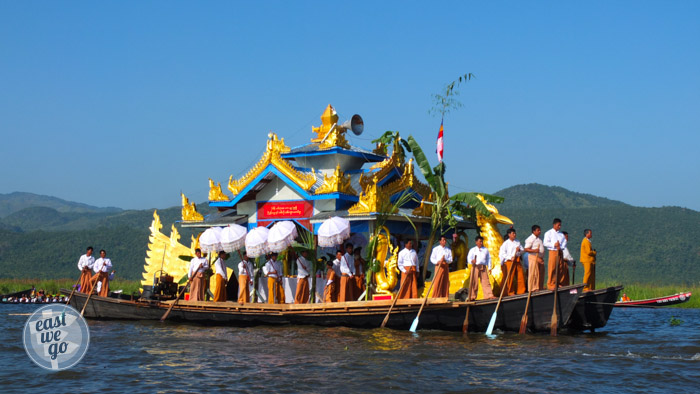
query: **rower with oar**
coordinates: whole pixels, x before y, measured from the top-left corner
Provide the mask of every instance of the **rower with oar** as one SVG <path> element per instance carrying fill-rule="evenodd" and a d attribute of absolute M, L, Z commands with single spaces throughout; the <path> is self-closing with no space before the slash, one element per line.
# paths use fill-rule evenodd
<path fill-rule="evenodd" d="M 508 239 L 504 241 L 500 248 L 499 257 L 501 261 L 502 272 L 514 272 L 503 284 L 506 296 L 522 294 L 526 291 L 524 274 L 520 259 L 523 249 L 520 243 L 516 238 L 516 230 L 513 228 L 508 228 L 507 233 Z"/>
<path fill-rule="evenodd" d="M 90 286 L 90 280 L 92 276 L 92 271 L 95 261 L 93 254 L 93 246 L 88 246 L 85 254 L 81 256 L 78 262 L 78 268 L 81 272 L 81 275 L 78 281 L 79 283 L 79 292 L 87 293 Z"/>
<path fill-rule="evenodd" d="M 201 249 L 197 248 L 195 252 L 196 257 L 191 260 L 188 272 L 188 278 L 190 281 L 190 301 L 205 301 L 205 272 L 209 267 L 207 259 L 202 256 Z"/>

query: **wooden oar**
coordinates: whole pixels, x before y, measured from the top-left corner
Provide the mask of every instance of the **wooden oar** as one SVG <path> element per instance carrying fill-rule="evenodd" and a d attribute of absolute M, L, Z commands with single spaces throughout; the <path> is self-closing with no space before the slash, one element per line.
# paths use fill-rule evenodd
<path fill-rule="evenodd" d="M 436 274 L 431 283 L 429 287 L 423 302 L 420 309 L 409 330 L 410 331 L 414 333 L 416 332 L 419 321 L 419 317 L 421 314 L 423 309 L 426 304 L 430 294 L 433 285 L 436 280 L 437 276 L 437 271 Z M 437 269 L 442 269 L 439 265 Z"/>
<path fill-rule="evenodd" d="M 472 304 L 467 304 L 465 318 L 463 324 L 462 330 L 463 334 L 466 334 L 468 330 L 468 320 L 470 309 L 470 305 Z M 476 268 L 475 264 L 472 264 L 472 268 L 471 272 L 469 288 L 471 293 L 472 287 L 472 286 L 476 285 L 478 287 L 478 283 L 474 283 L 476 282 L 475 278 Z M 467 299 L 468 303 L 470 301 L 468 295 Z M 477 288 L 475 292 L 476 293 L 478 293 L 478 288 Z"/>
<path fill-rule="evenodd" d="M 194 275 L 189 279 L 187 283 L 180 292 L 177 297 L 175 301 L 170 306 L 168 309 L 161 318 L 160 321 L 162 322 L 167 318 L 171 311 L 178 302 L 180 298 L 184 292 L 191 283 L 192 279 L 194 278 L 197 273 L 198 270 L 196 270 Z"/>
<path fill-rule="evenodd" d="M 551 324 L 551 333 L 550 331 L 551 336 L 557 336 L 558 323 L 557 299 L 559 284 L 559 268 L 560 262 L 562 258 L 562 253 L 563 252 L 559 251 L 558 256 L 555 267 L 555 282 L 554 299 L 552 316 L 550 326 Z"/>
<path fill-rule="evenodd" d="M 531 298 L 532 289 L 531 286 L 528 290 L 528 294 L 525 311 L 521 320 L 521 326 L 520 324 L 519 334 L 525 334 L 527 329 L 528 317 L 528 313 L 530 300 Z"/>
<path fill-rule="evenodd" d="M 88 296 L 84 305 L 81 311 L 81 316 L 83 316 L 84 312 L 89 301 L 92 295 L 95 285 L 96 281 L 97 283 L 97 277 L 96 279 L 93 283 L 93 281 L 91 281 L 91 288 L 88 294 Z"/>
<path fill-rule="evenodd" d="M 82 272 L 81 270 L 81 275 L 76 283 L 73 287 L 73 289 L 69 296 L 68 300 L 66 302 L 67 305 L 69 305 L 71 299 L 76 290 L 78 285 L 81 280 L 82 276 Z"/>
<path fill-rule="evenodd" d="M 397 296 L 399 295 L 398 292 L 397 292 L 391 305 L 389 310 L 382 323 L 380 326 L 380 328 L 384 328 L 388 322 L 390 314 L 391 314 L 392 310 L 396 303 L 399 297 Z"/>
<path fill-rule="evenodd" d="M 489 323 L 488 327 L 486 331 L 486 335 L 492 335 L 493 330 L 494 328 L 498 310 L 505 292 L 505 289 L 508 283 L 508 280 L 511 274 L 515 267 L 516 262 L 514 260 L 510 269 L 507 273 L 506 277 L 501 289 L 501 293 L 494 312 Z"/>

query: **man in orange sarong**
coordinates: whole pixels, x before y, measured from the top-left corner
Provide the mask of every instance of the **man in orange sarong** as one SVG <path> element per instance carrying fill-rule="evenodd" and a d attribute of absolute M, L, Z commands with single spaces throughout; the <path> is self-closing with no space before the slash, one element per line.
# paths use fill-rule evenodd
<path fill-rule="evenodd" d="M 536 291 L 544 289 L 544 247 L 542 241 L 539 237 L 541 233 L 541 229 L 539 225 L 532 225 L 532 234 L 525 240 L 524 251 L 528 253 L 528 289 L 531 291 Z"/>
<path fill-rule="evenodd" d="M 435 276 L 433 285 L 432 297 L 438 298 L 441 297 L 448 297 L 450 284 L 449 275 L 449 264 L 451 264 L 453 259 L 451 250 L 447 246 L 447 241 L 445 236 L 440 236 L 439 245 L 433 248 L 430 259 L 435 266 Z"/>
<path fill-rule="evenodd" d="M 238 302 L 242 304 L 249 303 L 250 301 L 250 289 L 253 284 L 254 274 L 253 264 L 249 259 L 245 251 L 242 255 L 242 259 L 238 266 L 239 274 L 238 278 L 239 284 L 239 289 Z"/>
<path fill-rule="evenodd" d="M 271 253 L 269 259 L 263 268 L 264 273 L 268 279 L 268 304 L 285 304 L 285 298 L 284 289 L 282 285 L 283 275 L 283 270 L 281 262 L 277 260 L 278 253 Z"/>
<path fill-rule="evenodd" d="M 91 285 L 89 289 L 90 293 L 94 289 L 100 297 L 109 297 L 109 280 L 114 277 L 114 271 L 108 272 L 113 268 L 111 260 L 112 259 L 106 258 L 106 252 L 103 248 L 100 252 L 100 258 L 96 260 L 93 269 L 95 273 L 90 279 Z"/>
<path fill-rule="evenodd" d="M 91 287 L 90 280 L 92 276 L 92 270 L 96 259 L 92 256 L 94 247 L 90 246 L 86 248 L 86 253 L 80 257 L 78 264 L 78 269 L 82 272 L 79 281 L 79 291 L 87 294 Z"/>
<path fill-rule="evenodd" d="M 544 247 L 548 249 L 549 258 L 548 263 L 548 277 L 547 288 L 550 290 L 554 290 L 557 283 L 557 280 L 560 286 L 563 281 L 564 271 L 569 269 L 563 259 L 562 252 L 567 244 L 566 240 L 562 232 L 560 231 L 562 224 L 561 220 L 556 217 L 553 221 L 553 228 L 549 230 L 545 233 L 543 243 Z M 555 271 L 557 266 L 559 266 L 559 278 L 555 278 Z"/>
<path fill-rule="evenodd" d="M 361 255 L 362 247 L 357 247 L 354 251 L 355 277 L 354 290 L 357 299 L 365 290 L 365 273 L 364 266 L 365 262 Z"/>
<path fill-rule="evenodd" d="M 483 246 L 483 237 L 477 236 L 475 239 L 476 246 L 470 249 L 467 259 L 471 265 L 470 283 L 469 288 L 468 301 L 476 300 L 478 293 L 478 286 L 480 281 L 482 288 L 484 299 L 490 299 L 495 298 L 493 294 L 489 279 L 488 272 L 491 267 L 491 262 L 489 250 Z"/>
<path fill-rule="evenodd" d="M 309 253 L 305 249 L 297 259 L 297 286 L 295 296 L 295 304 L 300 304 L 307 303 L 309 299 L 309 273 L 312 268 L 311 263 L 308 259 Z"/>
<path fill-rule="evenodd" d="M 355 273 L 355 269 L 353 253 L 353 245 L 349 242 L 346 246 L 346 252 L 340 259 L 340 263 L 339 267 L 341 272 L 339 295 L 338 302 L 342 302 L 355 301 L 354 287 L 355 279 L 354 280 Z"/>
<path fill-rule="evenodd" d="M 500 249 L 499 256 L 501 263 L 504 279 L 507 278 L 505 285 L 504 295 L 511 295 L 522 294 L 526 292 L 524 273 L 520 260 L 523 249 L 520 243 L 516 238 L 516 233 L 515 229 L 511 228 L 507 232 L 508 239 L 504 241 Z"/>
<path fill-rule="evenodd" d="M 226 297 L 226 285 L 228 281 L 227 268 L 225 262 L 226 256 L 226 252 L 220 251 L 218 256 L 219 256 L 214 264 L 215 272 L 216 289 L 214 295 L 213 302 L 225 302 L 227 298 Z"/>
<path fill-rule="evenodd" d="M 324 291 L 324 302 L 328 303 L 333 302 L 337 302 L 337 296 L 338 276 L 333 268 L 333 262 L 329 261 L 327 263 L 327 268 L 326 283 Z M 341 255 L 342 257 L 342 252 L 339 252 Z"/>
<path fill-rule="evenodd" d="M 595 280 L 596 260 L 597 254 L 596 250 L 592 248 L 591 238 L 592 238 L 592 229 L 584 229 L 584 238 L 582 241 L 580 251 L 580 261 L 583 265 L 584 269 L 584 273 L 583 282 L 585 285 L 583 290 L 586 291 L 595 290 Z"/>
<path fill-rule="evenodd" d="M 402 273 L 400 288 L 397 297 L 401 299 L 405 299 L 418 298 L 417 281 L 417 276 L 419 271 L 417 254 L 413 248 L 413 243 L 411 239 L 405 242 L 405 248 L 398 254 L 398 266 Z"/>
<path fill-rule="evenodd" d="M 190 281 L 190 294 L 189 301 L 205 301 L 205 272 L 209 267 L 207 259 L 202 256 L 201 250 L 198 247 L 195 251 L 195 257 L 190 262 L 188 274 Z"/>

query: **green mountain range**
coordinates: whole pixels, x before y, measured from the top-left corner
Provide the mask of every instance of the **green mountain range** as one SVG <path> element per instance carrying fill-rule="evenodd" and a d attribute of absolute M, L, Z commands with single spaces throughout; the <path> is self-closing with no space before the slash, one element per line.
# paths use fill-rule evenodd
<path fill-rule="evenodd" d="M 577 261 L 584 228 L 593 228 L 593 244 L 599 253 L 597 271 L 598 281 L 627 284 L 634 283 L 696 285 L 700 282 L 700 212 L 678 207 L 643 208 L 592 195 L 572 192 L 560 187 L 530 184 L 515 186 L 493 193 L 505 197 L 505 203 L 497 205 L 499 212 L 513 220 L 521 242 L 529 235 L 531 226 L 537 223 L 545 231 L 551 227 L 552 219 L 557 217 L 563 220 L 563 230 L 570 233 L 570 251 Z M 75 278 L 77 260 L 87 246 L 91 244 L 97 250 L 104 248 L 114 263 L 119 277 L 126 279 L 140 279 L 145 257 L 153 210 L 123 210 L 116 208 L 101 208 L 28 193 L 0 194 L 0 278 Z M 170 225 L 180 219 L 180 206 L 158 210 L 163 226 L 163 232 L 169 234 Z M 189 245 L 191 230 L 179 228 L 182 244 Z M 205 214 L 213 211 L 206 203 L 198 204 L 199 211 Z M 584 271 L 579 265 L 576 276 L 578 282 Z M 475 234 L 469 235 L 471 245 Z"/>

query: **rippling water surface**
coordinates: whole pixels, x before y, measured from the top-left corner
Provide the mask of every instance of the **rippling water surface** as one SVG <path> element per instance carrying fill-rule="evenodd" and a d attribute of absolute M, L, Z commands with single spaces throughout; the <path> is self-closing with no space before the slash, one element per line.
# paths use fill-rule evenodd
<path fill-rule="evenodd" d="M 700 392 L 700 310 L 658 309 L 615 310 L 608 325 L 596 333 L 563 336 L 500 334 L 494 340 L 483 335 L 425 331 L 414 334 L 406 331 L 311 327 L 273 327 L 231 328 L 155 322 L 89 321 L 91 340 L 87 355 L 75 368 L 66 371 L 51 372 L 35 366 L 24 351 L 21 335 L 27 316 L 36 306 L 0 305 L 4 317 L 0 321 L 0 344 L 3 364 L 0 370 L 0 392 L 182 392 L 248 392 L 263 391 L 286 392 L 525 392 L 574 392 L 597 393 L 622 392 Z M 672 315 L 683 321 L 679 326 L 670 326 Z"/>

